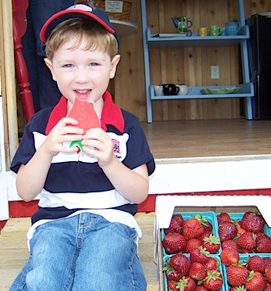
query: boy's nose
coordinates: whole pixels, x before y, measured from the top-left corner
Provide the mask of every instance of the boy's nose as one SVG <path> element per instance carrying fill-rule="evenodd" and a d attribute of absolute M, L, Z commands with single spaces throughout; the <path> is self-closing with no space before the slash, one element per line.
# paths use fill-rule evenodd
<path fill-rule="evenodd" d="M 82 69 L 78 69 L 80 70 L 77 70 L 75 77 L 75 82 L 80 83 L 85 83 L 89 81 L 89 78 L 87 73 L 86 70 Z"/>

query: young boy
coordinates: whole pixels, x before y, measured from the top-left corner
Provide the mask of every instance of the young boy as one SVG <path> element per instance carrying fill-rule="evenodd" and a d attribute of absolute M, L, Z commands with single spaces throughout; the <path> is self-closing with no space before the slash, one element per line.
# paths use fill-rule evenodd
<path fill-rule="evenodd" d="M 46 22 L 41 31 L 41 38 L 46 44 L 46 63 L 63 96 L 55 108 L 41 110 L 32 117 L 26 128 L 18 150 L 12 162 L 11 169 L 17 173 L 16 185 L 19 196 L 26 201 L 30 201 L 39 195 L 39 209 L 32 217 L 32 225 L 28 233 L 30 256 L 26 265 L 14 282 L 10 290 L 76 290 L 80 291 L 89 290 L 97 291 L 102 290 L 119 291 L 146 290 L 146 283 L 137 252 L 137 239 L 142 235 L 134 217 L 137 210 L 137 204 L 142 202 L 148 197 L 148 176 L 154 171 L 155 165 L 143 132 L 136 117 L 113 104 L 111 96 L 106 90 L 110 79 L 114 77 L 117 65 L 120 59 L 118 52 L 119 39 L 105 12 L 79 3 L 54 15 Z M 83 129 L 75 127 L 77 120 L 66 116 L 70 111 L 76 98 L 94 103 L 102 128 L 93 128 L 83 134 Z M 82 140 L 83 150 L 78 152 L 78 147 L 69 147 L 70 142 Z"/>

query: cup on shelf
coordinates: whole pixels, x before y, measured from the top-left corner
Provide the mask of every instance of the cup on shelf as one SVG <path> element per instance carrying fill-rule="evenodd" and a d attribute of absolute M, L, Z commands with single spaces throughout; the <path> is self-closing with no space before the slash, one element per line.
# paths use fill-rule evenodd
<path fill-rule="evenodd" d="M 223 27 L 220 34 L 218 35 L 223 36 L 227 35 L 226 34 L 226 29 L 227 28 Z"/>
<path fill-rule="evenodd" d="M 209 32 L 210 36 L 219 36 L 222 30 L 222 28 L 220 26 L 216 25 L 212 25 L 211 27 L 210 25 Z"/>
<path fill-rule="evenodd" d="M 164 95 L 176 95 L 178 94 L 180 89 L 179 88 L 177 85 L 173 84 L 162 84 L 163 90 Z"/>
<path fill-rule="evenodd" d="M 163 96 L 164 94 L 163 90 L 163 86 L 159 85 L 154 85 L 153 88 L 154 86 L 154 91 L 156 96 Z"/>
<path fill-rule="evenodd" d="M 207 36 L 208 32 L 208 31 L 207 27 L 201 27 L 198 29 L 198 33 L 200 37 L 202 37 Z"/>
<path fill-rule="evenodd" d="M 189 95 L 193 92 L 193 88 L 192 87 L 188 87 L 188 85 L 184 84 L 180 84 L 176 86 L 180 89 L 179 90 L 178 95 Z"/>
<path fill-rule="evenodd" d="M 229 35 L 237 35 L 239 31 L 240 27 L 240 23 L 235 21 L 229 21 L 231 22 L 226 23 L 226 34 Z"/>

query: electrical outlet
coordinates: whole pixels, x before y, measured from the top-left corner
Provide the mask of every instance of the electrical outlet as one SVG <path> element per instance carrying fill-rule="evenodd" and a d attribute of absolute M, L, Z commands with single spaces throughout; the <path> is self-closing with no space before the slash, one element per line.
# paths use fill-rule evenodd
<path fill-rule="evenodd" d="M 217 66 L 211 66 L 211 79 L 219 79 L 219 66 L 215 65 Z"/>

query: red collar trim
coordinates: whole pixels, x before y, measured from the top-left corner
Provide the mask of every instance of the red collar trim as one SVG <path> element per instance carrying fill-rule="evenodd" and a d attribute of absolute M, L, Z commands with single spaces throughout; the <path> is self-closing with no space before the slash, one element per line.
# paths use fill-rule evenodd
<path fill-rule="evenodd" d="M 121 110 L 117 105 L 113 103 L 112 98 L 109 92 L 107 90 L 103 96 L 104 104 L 101 117 L 101 125 L 102 129 L 106 131 L 107 129 L 107 125 L 112 125 L 122 133 L 124 132 L 124 119 Z M 67 116 L 67 99 L 63 96 L 62 96 L 58 104 L 53 109 L 49 118 L 45 133 L 46 133 L 47 136 L 50 132 L 62 118 Z"/>

